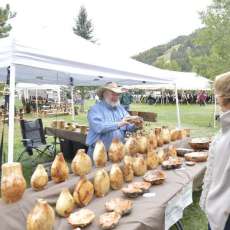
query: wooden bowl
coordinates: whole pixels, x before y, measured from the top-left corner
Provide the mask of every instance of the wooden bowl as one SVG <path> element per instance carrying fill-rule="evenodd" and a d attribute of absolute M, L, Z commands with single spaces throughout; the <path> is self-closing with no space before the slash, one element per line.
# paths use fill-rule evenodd
<path fill-rule="evenodd" d="M 187 153 L 195 152 L 194 151 L 193 149 L 183 148 L 176 148 L 177 156 L 185 157 L 183 156 Z"/>
<path fill-rule="evenodd" d="M 191 145 L 189 146 L 195 150 L 208 150 L 209 148 L 209 146 L 210 140 L 206 138 L 195 138 L 193 139 L 187 144 Z"/>
<path fill-rule="evenodd" d="M 162 162 L 161 167 L 166 170 L 175 169 L 180 168 L 182 166 L 183 162 L 182 158 L 175 157 L 171 157 L 167 160 Z"/>
<path fill-rule="evenodd" d="M 145 174 L 143 177 L 144 181 L 151 183 L 153 185 L 159 185 L 161 184 L 165 181 L 166 177 L 165 173 L 163 171 L 159 170 L 155 170 L 153 171 L 149 171 L 146 173 Z"/>
<path fill-rule="evenodd" d="M 185 160 L 188 161 L 200 162 L 204 162 L 207 161 L 208 155 L 208 153 L 206 152 L 191 152 L 193 153 L 188 153 L 183 156 L 185 156 Z"/>

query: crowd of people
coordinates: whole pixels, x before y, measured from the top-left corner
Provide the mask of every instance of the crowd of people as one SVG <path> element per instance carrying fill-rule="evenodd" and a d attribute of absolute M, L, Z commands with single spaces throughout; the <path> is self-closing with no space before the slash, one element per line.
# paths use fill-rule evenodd
<path fill-rule="evenodd" d="M 176 96 L 174 91 L 160 92 L 161 91 L 148 92 L 148 94 L 139 94 L 133 91 L 123 88 L 123 92 L 120 96 L 120 104 L 124 107 L 126 111 L 129 111 L 131 102 L 132 103 L 139 103 L 152 105 L 159 104 L 176 104 Z M 178 92 L 178 100 L 180 104 L 199 104 L 200 106 L 208 104 L 212 104 L 215 102 L 215 98 L 213 93 L 211 92 L 201 90 L 199 91 L 186 91 Z M 91 96 L 94 98 L 96 103 L 100 101 L 100 98 L 96 95 Z"/>
<path fill-rule="evenodd" d="M 133 94 L 133 101 L 136 103 L 146 103 L 151 105 L 156 104 L 175 104 L 176 102 L 176 97 L 174 92 L 172 91 L 168 91 L 166 92 L 161 94 L 160 91 L 158 94 L 154 93 L 151 93 L 148 95 Z M 214 103 L 214 95 L 210 93 L 203 91 L 199 91 L 189 92 L 183 91 L 185 92 L 180 92 L 178 93 L 178 97 L 179 103 L 184 104 L 198 104 L 202 105 Z"/>

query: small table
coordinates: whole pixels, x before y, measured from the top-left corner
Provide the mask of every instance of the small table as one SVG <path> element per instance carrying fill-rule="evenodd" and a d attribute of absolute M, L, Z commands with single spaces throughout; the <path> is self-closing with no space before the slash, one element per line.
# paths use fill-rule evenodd
<path fill-rule="evenodd" d="M 60 140 L 61 148 L 62 152 L 63 152 L 65 157 L 70 155 L 71 157 L 71 158 L 75 155 L 76 149 L 82 148 L 87 149 L 86 140 L 86 138 L 87 134 L 80 133 L 80 129 L 75 131 L 71 131 L 67 130 L 54 128 L 48 127 L 45 128 L 45 132 L 48 136 L 52 136 L 54 137 L 55 149 L 55 153 L 56 151 L 57 138 L 59 138 Z M 62 139 L 64 139 L 64 141 L 61 140 Z"/>

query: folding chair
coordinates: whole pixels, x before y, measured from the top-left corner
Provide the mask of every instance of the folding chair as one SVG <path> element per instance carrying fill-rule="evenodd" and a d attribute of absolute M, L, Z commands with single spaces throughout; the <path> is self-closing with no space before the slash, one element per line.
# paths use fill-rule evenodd
<path fill-rule="evenodd" d="M 175 222 L 175 225 L 173 226 L 175 226 L 177 230 L 184 230 L 183 224 L 182 223 L 180 219 L 176 224 Z"/>
<path fill-rule="evenodd" d="M 47 144 L 46 139 L 43 128 L 42 119 L 38 118 L 40 119 L 37 119 L 32 121 L 20 120 L 21 131 L 22 135 L 22 142 L 25 148 L 19 155 L 17 161 L 20 161 L 24 154 L 25 153 L 29 153 L 27 154 L 31 156 L 33 155 L 33 151 L 36 151 L 38 154 L 37 158 L 44 156 L 42 155 L 46 155 L 53 158 L 55 155 L 54 146 L 51 144 Z"/>

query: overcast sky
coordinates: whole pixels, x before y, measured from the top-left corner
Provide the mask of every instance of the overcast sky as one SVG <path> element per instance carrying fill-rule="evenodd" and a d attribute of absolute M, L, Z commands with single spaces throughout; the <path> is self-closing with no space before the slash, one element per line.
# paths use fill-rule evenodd
<path fill-rule="evenodd" d="M 74 23 L 74 19 L 78 13 L 80 6 L 83 5 L 86 7 L 88 14 L 94 25 L 95 36 L 100 44 L 113 52 L 118 52 L 125 56 L 131 56 L 154 46 L 165 43 L 180 35 L 186 35 L 192 32 L 196 29 L 202 26 L 200 21 L 198 12 L 205 9 L 211 2 L 211 0 L 7 0 L 1 0 L 0 6 L 8 2 L 17 13 L 17 27 L 22 31 L 30 31 L 32 27 L 40 26 L 47 27 L 54 26 L 59 28 L 61 33 L 61 28 L 65 27 L 71 30 Z"/>

